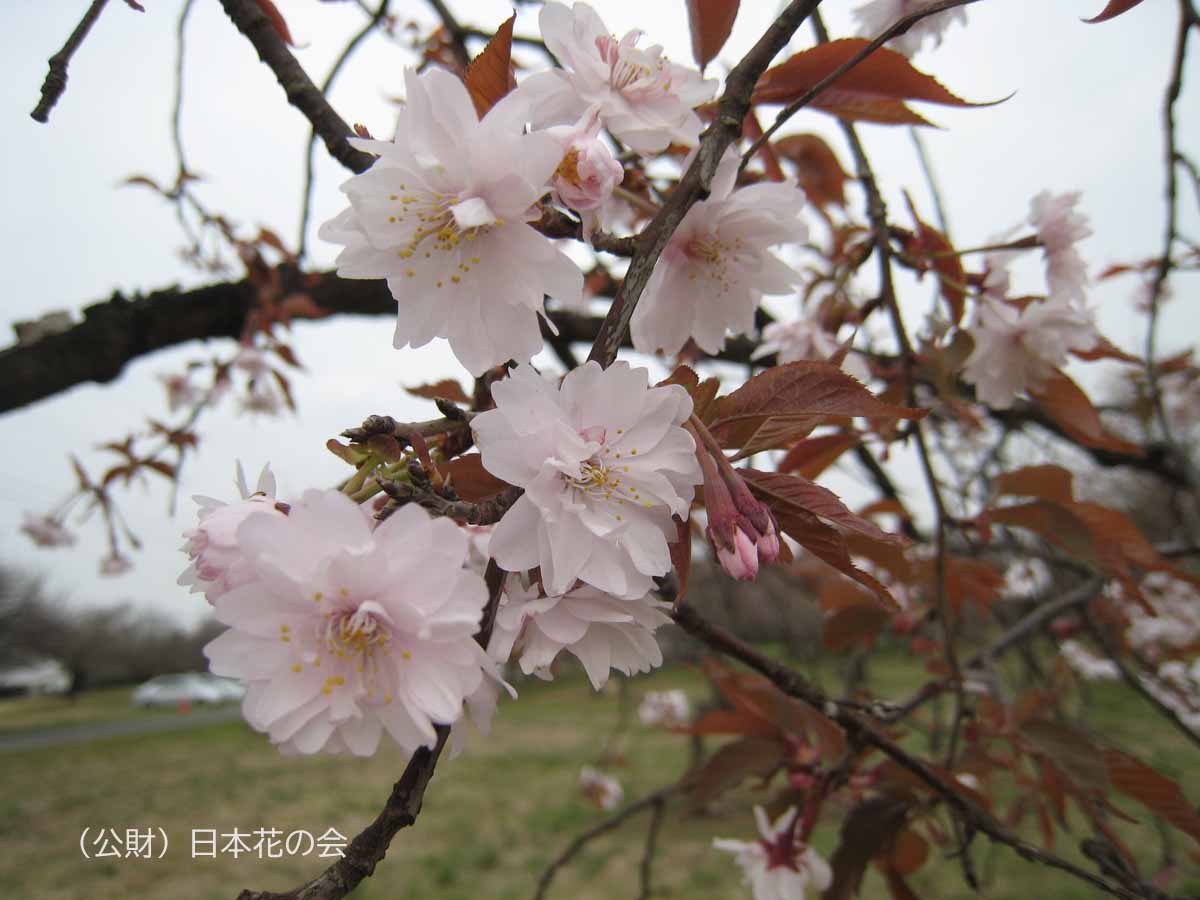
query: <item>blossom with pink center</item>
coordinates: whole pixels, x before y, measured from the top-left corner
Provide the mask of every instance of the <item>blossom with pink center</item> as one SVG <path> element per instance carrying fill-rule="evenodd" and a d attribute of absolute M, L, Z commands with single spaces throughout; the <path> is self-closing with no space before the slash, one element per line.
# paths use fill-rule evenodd
<path fill-rule="evenodd" d="M 248 687 L 242 709 L 247 722 L 287 753 L 348 752 L 361 756 L 373 754 L 385 730 L 407 752 L 436 743 L 435 726 L 453 723 L 494 665 L 474 638 L 488 596 L 482 577 L 463 568 L 468 538 L 451 520 L 431 518 L 416 505 L 406 505 L 373 530 L 368 513 L 340 492 L 309 490 L 285 517 L 252 515 L 239 526 L 236 537 L 251 568 L 251 580 L 217 599 L 215 617 L 231 628 L 204 648 L 214 673 L 240 679 Z"/>
<path fill-rule="evenodd" d="M 693 108 L 712 98 L 718 82 L 703 79 L 697 71 L 668 61 L 657 44 L 641 50 L 636 46 L 643 33 L 634 29 L 618 41 L 590 5 L 576 2 L 572 8 L 551 1 L 543 6 L 539 19 L 543 40 L 564 68 L 535 74 L 520 85 L 534 97 L 533 110 L 536 125 L 565 124 L 579 119 L 587 108 L 597 106 L 602 123 L 616 138 L 640 154 L 660 153 L 672 142 L 688 146 L 697 144 L 702 125 Z"/>
<path fill-rule="evenodd" d="M 676 354 L 691 337 L 708 354 L 719 352 L 729 331 L 745 334 L 754 330 L 755 311 L 764 294 L 790 294 L 799 280 L 798 273 L 770 252 L 770 246 L 805 241 L 808 232 L 800 217 L 805 194 L 791 183 L 765 182 L 738 189 L 734 188 L 740 157 L 731 149 L 717 169 L 708 199 L 692 205 L 660 256 L 632 318 L 631 333 L 635 348 L 642 352 Z"/>
<path fill-rule="evenodd" d="M 691 721 L 691 708 L 686 694 L 680 690 L 670 690 L 662 692 L 647 691 L 638 710 L 638 718 L 643 725 L 670 728 L 685 726 Z"/>
<path fill-rule="evenodd" d="M 807 360 L 827 360 L 842 349 L 834 335 L 825 329 L 815 317 L 802 317 L 789 323 L 775 322 L 767 325 L 762 332 L 762 341 L 752 355 L 753 360 L 776 354 L 778 364 Z M 841 369 L 861 381 L 867 381 L 870 377 L 869 369 L 861 356 L 853 351 L 847 353 L 842 363 Z"/>
<path fill-rule="evenodd" d="M 197 528 L 185 533 L 186 543 L 181 549 L 188 553 L 191 562 L 177 580 L 177 584 L 189 586 L 192 593 L 203 592 L 211 604 L 229 591 L 251 580 L 253 570 L 237 537 L 238 528 L 248 518 L 255 515 L 284 517 L 288 505 L 275 501 L 276 483 L 269 465 L 264 466 L 253 494 L 247 488 L 240 461 L 237 467 L 237 486 L 242 499 L 231 503 L 200 495 L 192 497 L 199 507 Z"/>
<path fill-rule="evenodd" d="M 826 890 L 832 882 L 832 872 L 828 864 L 814 849 L 799 842 L 795 836 L 796 808 L 791 808 L 772 824 L 761 806 L 754 806 L 754 813 L 761 837 L 759 841 L 745 842 L 727 839 L 714 839 L 714 848 L 735 854 L 737 862 L 743 870 L 743 882 L 751 887 L 754 900 L 803 900 L 810 885 L 817 892 Z"/>
<path fill-rule="evenodd" d="M 704 478 L 704 499 L 708 520 L 706 534 L 723 569 L 737 580 L 756 580 L 760 563 L 769 564 L 779 561 L 780 545 L 778 527 L 771 510 L 752 495 L 744 480 L 729 463 L 719 446 L 705 431 L 699 431 L 708 446 L 698 454 Z"/>
<path fill-rule="evenodd" d="M 562 597 L 580 580 L 612 595 L 637 601 L 654 587 L 652 579 L 671 570 L 668 542 L 677 537 L 673 515 L 686 520 L 700 473 L 693 439 L 681 426 L 692 412 L 691 398 L 680 385 L 649 388 L 647 370 L 618 360 L 606 370 L 591 361 L 567 374 L 558 389 L 527 366 L 520 366 L 491 389 L 497 408 L 478 415 L 471 422 L 484 467 L 495 476 L 525 491 L 494 528 L 488 550 L 505 571 L 516 572 L 540 566 L 542 581 L 549 596 Z"/>
<path fill-rule="evenodd" d="M 891 49 L 910 57 L 920 50 L 927 40 L 935 47 L 940 46 L 945 31 L 956 22 L 966 25 L 967 19 L 966 8 L 958 7 L 925 17 L 910 27 L 906 32 L 891 39 L 886 46 Z M 899 20 L 931 5 L 935 0 L 871 0 L 853 11 L 859 23 L 859 34 L 872 40 Z"/>
<path fill-rule="evenodd" d="M 627 675 L 648 671 L 662 664 L 663 656 L 652 632 L 671 621 L 665 612 L 670 605 L 651 599 L 650 595 L 634 600 L 622 600 L 583 584 L 562 596 L 544 596 L 536 585 L 525 589 L 514 575 L 509 578 L 497 617 L 496 632 L 499 650 L 517 651 L 522 672 L 549 679 L 550 666 L 564 649 L 577 658 L 584 667 L 594 689 L 600 690 L 607 681 L 611 669 Z"/>
<path fill-rule="evenodd" d="M 578 784 L 581 793 L 603 810 L 613 810 L 620 804 L 623 797 L 623 789 L 620 783 L 615 779 L 602 773 L 590 766 L 583 766 L 580 772 Z"/>
<path fill-rule="evenodd" d="M 1052 297 L 1081 304 L 1086 300 L 1084 288 L 1088 282 L 1086 266 L 1074 244 L 1093 233 L 1085 216 L 1074 209 L 1082 196 L 1078 191 L 1055 196 L 1044 190 L 1032 199 L 1028 223 L 1036 229 L 1043 248 L 1048 287 Z"/>
<path fill-rule="evenodd" d="M 57 517 L 50 515 L 36 516 L 26 511 L 20 530 L 30 538 L 37 546 L 48 548 L 73 546 L 76 541 L 75 535 L 67 529 Z"/>
<path fill-rule="evenodd" d="M 354 146 L 379 157 L 370 169 L 342 184 L 351 206 L 320 228 L 322 238 L 345 246 L 337 258 L 338 275 L 348 278 L 385 278 L 399 306 L 394 345 L 420 347 L 436 337 L 445 337 L 458 360 L 475 376 L 510 359 L 526 361 L 543 347 L 537 320 L 547 294 L 566 303 L 581 298 L 583 278 L 578 266 L 527 223 L 539 218 L 534 206 L 544 194 L 564 152 L 550 134 L 523 132 L 531 112 L 521 89 L 510 93 L 479 120 L 463 82 L 444 70 L 430 69 L 420 75 L 406 71 L 407 103 L 400 114 L 394 142 L 352 139 Z"/>
<path fill-rule="evenodd" d="M 967 329 L 974 341 L 974 349 L 967 359 L 962 373 L 965 380 L 975 385 L 977 398 L 980 402 L 997 409 L 1009 408 L 1018 394 L 1041 385 L 1058 367 L 1065 363 L 1070 350 L 1085 350 L 1095 345 L 1097 334 L 1091 312 L 1064 301 L 1031 302 L 1022 309 L 1007 303 L 984 299 L 979 305 L 974 323 Z"/>
<path fill-rule="evenodd" d="M 556 170 L 552 181 L 555 197 L 561 204 L 574 210 L 582 216 L 584 236 L 589 237 L 597 228 L 608 227 L 613 216 L 610 209 L 614 190 L 624 179 L 624 170 L 609 148 L 599 137 L 600 127 L 597 110 L 593 107 L 576 126 L 547 129 L 547 133 L 553 135 L 563 147 L 564 155 Z"/>

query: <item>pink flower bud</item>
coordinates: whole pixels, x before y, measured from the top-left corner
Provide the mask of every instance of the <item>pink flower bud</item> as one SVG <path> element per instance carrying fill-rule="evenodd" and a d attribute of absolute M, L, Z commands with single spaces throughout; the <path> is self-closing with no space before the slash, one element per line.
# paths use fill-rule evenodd
<path fill-rule="evenodd" d="M 755 580 L 758 574 L 759 556 L 753 541 L 740 527 L 734 527 L 731 548 L 725 544 L 710 525 L 707 531 L 708 537 L 715 547 L 718 561 L 728 574 L 738 580 Z"/>
<path fill-rule="evenodd" d="M 562 204 L 578 211 L 593 211 L 601 208 L 611 198 L 614 188 L 623 181 L 624 171 L 620 163 L 615 160 L 607 146 L 596 138 L 579 137 L 570 143 L 554 175 L 552 184 Z"/>

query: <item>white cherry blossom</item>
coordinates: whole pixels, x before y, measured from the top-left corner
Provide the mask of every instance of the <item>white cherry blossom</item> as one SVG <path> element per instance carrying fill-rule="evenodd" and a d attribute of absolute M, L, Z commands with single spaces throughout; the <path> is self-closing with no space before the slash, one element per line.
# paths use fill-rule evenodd
<path fill-rule="evenodd" d="M 600 690 L 608 680 L 611 669 L 629 675 L 648 671 L 662 664 L 663 656 L 652 632 L 671 621 L 665 612 L 670 605 L 654 600 L 649 594 L 637 600 L 622 600 L 585 585 L 575 588 L 563 596 L 543 596 L 536 585 L 525 589 L 514 576 L 509 578 L 497 617 L 496 636 L 509 648 L 518 652 L 521 671 L 548 679 L 550 666 L 563 650 L 576 657 L 584 667 L 594 689 Z"/>
<path fill-rule="evenodd" d="M 660 692 L 651 691 L 646 693 L 638 710 L 638 716 L 641 723 L 646 726 L 656 726 L 669 728 L 685 726 L 691 721 L 691 708 L 686 693 L 677 689 Z"/>
<path fill-rule="evenodd" d="M 220 597 L 215 604 L 216 618 L 231 628 L 204 648 L 214 673 L 240 679 L 248 687 L 242 710 L 247 722 L 288 753 L 349 752 L 361 756 L 373 754 L 385 730 L 407 752 L 436 742 L 435 725 L 453 723 L 494 665 L 473 638 L 488 596 L 482 577 L 463 568 L 469 538 L 448 519 L 433 520 L 415 504 L 403 507 L 374 529 L 367 513 L 340 492 L 309 490 L 285 517 L 251 516 L 238 528 L 237 539 L 252 569 L 252 580 Z"/>
<path fill-rule="evenodd" d="M 789 294 L 799 280 L 799 274 L 769 251 L 771 246 L 805 241 L 808 232 L 800 217 L 805 194 L 792 184 L 765 182 L 734 190 L 739 157 L 732 149 L 718 167 L 708 199 L 692 205 L 660 256 L 632 318 L 631 333 L 635 348 L 642 352 L 676 354 L 690 337 L 708 354 L 720 351 L 727 332 L 746 333 L 754 331 L 755 311 L 764 294 Z"/>
<path fill-rule="evenodd" d="M 52 515 L 46 515 L 38 516 L 26 511 L 20 530 L 25 534 L 39 547 L 49 548 L 74 546 L 76 540 L 75 535 L 65 527 L 60 519 Z"/>
<path fill-rule="evenodd" d="M 967 19 L 966 8 L 958 7 L 925 17 L 910 27 L 908 31 L 891 39 L 886 46 L 909 57 L 913 56 L 929 40 L 934 47 L 940 46 L 945 31 L 956 22 L 966 25 Z M 870 0 L 853 11 L 859 23 L 859 34 L 867 38 L 875 38 L 900 19 L 919 11 L 931 5 L 934 0 Z"/>
<path fill-rule="evenodd" d="M 1033 198 L 1028 222 L 1036 229 L 1043 248 L 1047 283 L 1052 297 L 1082 304 L 1086 299 L 1084 288 L 1088 282 L 1086 266 L 1074 244 L 1093 233 L 1085 216 L 1074 210 L 1082 195 L 1077 191 L 1056 196 L 1044 191 Z"/>
<path fill-rule="evenodd" d="M 479 121 L 465 86 L 452 74 L 434 67 L 420 75 L 406 71 L 407 103 L 401 112 L 394 142 L 352 139 L 354 146 L 379 156 L 372 168 L 341 185 L 352 205 L 321 228 L 322 238 L 345 246 L 337 258 L 338 274 L 348 278 L 385 278 L 399 305 L 394 344 L 420 347 L 436 337 L 446 337 L 456 357 L 474 376 L 510 358 L 525 362 L 543 347 L 537 319 L 547 294 L 567 303 L 581 298 L 583 274 L 568 257 L 526 223 L 539 217 L 533 206 L 548 191 L 550 179 L 563 156 L 562 146 L 547 133 L 523 133 L 530 111 L 521 90 L 508 94 Z"/>
<path fill-rule="evenodd" d="M 581 768 L 578 782 L 581 793 L 603 810 L 613 810 L 621 803 L 624 793 L 620 782 L 590 766 L 585 766 Z"/>
<path fill-rule="evenodd" d="M 485 469 L 525 491 L 495 527 L 488 550 L 502 567 L 511 573 L 540 566 L 542 581 L 549 596 L 563 596 L 579 580 L 620 598 L 638 600 L 654 587 L 652 579 L 671 569 L 668 544 L 677 535 L 672 515 L 687 518 L 696 485 L 702 480 L 692 438 L 681 426 L 692 412 L 691 398 L 680 385 L 649 388 L 647 371 L 619 360 L 605 370 L 593 361 L 570 372 L 558 388 L 525 365 L 491 388 L 497 408 L 475 416 L 472 425 Z"/>
<path fill-rule="evenodd" d="M 774 824 L 770 823 L 762 807 L 754 806 L 754 813 L 761 837 L 759 841 L 745 842 L 727 839 L 714 839 L 713 848 L 736 854 L 736 860 L 743 870 L 743 880 L 751 889 L 754 900 L 803 900 L 810 885 L 817 892 L 824 891 L 832 883 L 832 871 L 824 859 L 812 848 L 798 843 L 794 836 L 794 822 L 798 813 L 794 807 L 785 812 Z"/>
<path fill-rule="evenodd" d="M 816 317 L 803 316 L 791 322 L 772 322 L 762 330 L 762 341 L 752 355 L 753 360 L 776 354 L 779 364 L 805 360 L 827 360 L 841 349 L 835 335 L 823 328 Z M 841 366 L 842 370 L 861 381 L 869 381 L 870 371 L 862 357 L 851 350 L 846 354 Z"/>
<path fill-rule="evenodd" d="M 545 3 L 539 17 L 543 40 L 564 67 L 526 78 L 521 87 L 533 94 L 536 125 L 564 124 L 577 120 L 588 107 L 597 106 L 602 122 L 615 137 L 640 154 L 660 153 L 672 142 L 687 146 L 696 145 L 702 125 L 693 108 L 711 98 L 718 82 L 703 79 L 697 71 L 668 61 L 657 44 L 641 50 L 636 46 L 643 33 L 634 29 L 618 40 L 589 5 L 576 2 L 571 9 L 559 3 Z"/>
<path fill-rule="evenodd" d="M 186 542 L 182 549 L 188 553 L 191 563 L 177 579 L 177 584 L 189 586 L 192 593 L 203 592 L 210 603 L 234 588 L 252 579 L 252 568 L 237 538 L 237 530 L 248 517 L 259 514 L 283 518 L 287 506 L 276 501 L 276 481 L 268 463 L 261 472 L 254 492 L 248 491 L 242 466 L 238 462 L 236 482 L 241 499 L 230 503 L 201 495 L 192 498 L 198 505 L 198 523 L 196 528 L 185 533 Z"/>
<path fill-rule="evenodd" d="M 1011 304 L 984 298 L 979 304 L 974 324 L 967 329 L 974 341 L 974 347 L 963 368 L 963 379 L 975 385 L 977 398 L 982 403 L 998 409 L 1009 408 L 1017 395 L 1044 382 L 1056 368 L 1065 363 L 1071 350 L 1085 350 L 1095 345 L 1097 334 L 1091 312 L 1064 301 L 1030 302 L 1022 310 Z"/>

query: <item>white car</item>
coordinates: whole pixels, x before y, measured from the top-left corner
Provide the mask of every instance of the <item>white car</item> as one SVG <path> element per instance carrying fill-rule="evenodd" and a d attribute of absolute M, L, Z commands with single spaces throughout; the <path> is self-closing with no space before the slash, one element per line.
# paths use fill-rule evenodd
<path fill-rule="evenodd" d="M 238 701 L 244 696 L 244 688 L 237 682 L 206 673 L 193 672 L 155 676 L 141 685 L 133 692 L 132 703 L 141 706 L 174 706 L 184 702 L 213 704 Z"/>

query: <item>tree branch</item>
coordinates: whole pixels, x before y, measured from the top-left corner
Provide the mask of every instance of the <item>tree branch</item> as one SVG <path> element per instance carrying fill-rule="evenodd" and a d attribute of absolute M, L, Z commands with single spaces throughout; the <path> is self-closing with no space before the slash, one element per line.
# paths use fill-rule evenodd
<path fill-rule="evenodd" d="M 66 89 L 69 63 L 99 17 L 108 0 L 94 0 L 67 40 L 63 47 L 48 60 L 48 71 L 42 86 L 40 99 L 34 110 L 30 114 L 35 121 L 42 123 L 48 122 L 49 114 Z"/>

